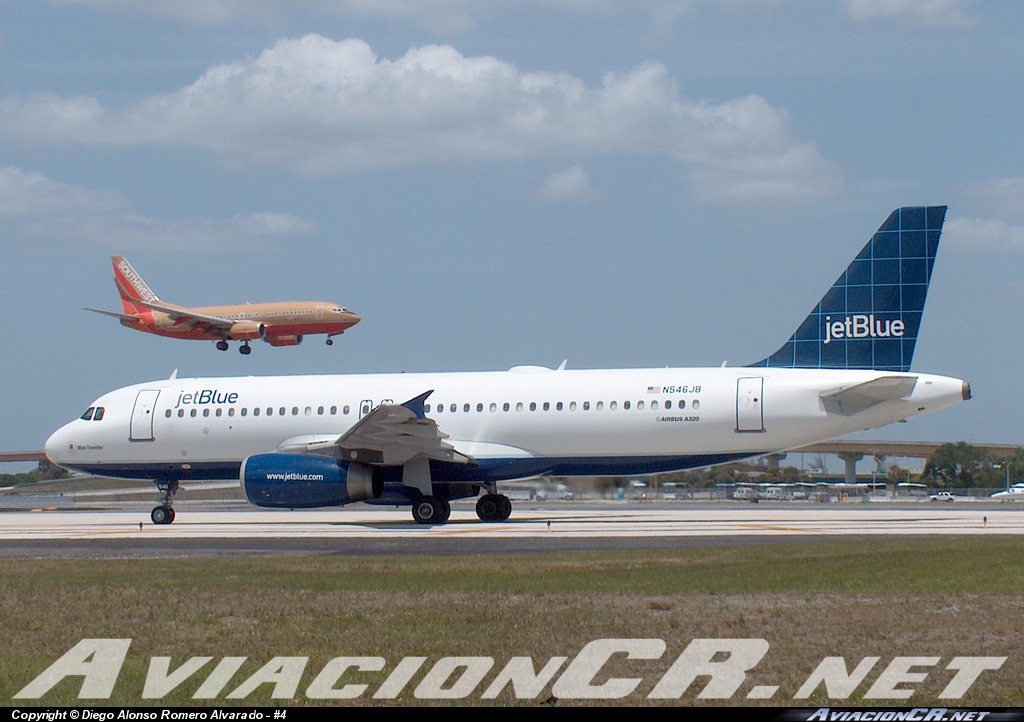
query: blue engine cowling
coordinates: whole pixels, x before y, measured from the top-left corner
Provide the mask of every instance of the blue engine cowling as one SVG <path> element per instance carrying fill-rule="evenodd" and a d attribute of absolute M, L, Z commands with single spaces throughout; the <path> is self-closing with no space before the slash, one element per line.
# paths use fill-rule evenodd
<path fill-rule="evenodd" d="M 263 507 L 290 508 L 309 508 L 345 505 L 352 502 L 373 500 L 381 496 L 384 484 L 381 469 L 322 456 L 272 453 L 250 456 L 242 462 L 239 474 L 242 487 L 250 503 Z"/>

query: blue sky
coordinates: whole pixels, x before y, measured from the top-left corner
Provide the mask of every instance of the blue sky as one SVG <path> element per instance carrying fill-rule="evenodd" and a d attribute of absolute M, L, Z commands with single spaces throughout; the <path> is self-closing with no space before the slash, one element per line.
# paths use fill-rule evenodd
<path fill-rule="evenodd" d="M 258 1 L 9 0 L 0 6 L 0 291 L 3 319 L 0 449 L 32 449 L 106 390 L 171 374 L 204 375 L 501 369 L 526 362 L 575 368 L 744 364 L 763 358 L 783 342 L 890 211 L 901 205 L 950 205 L 914 366 L 916 370 L 967 378 L 976 392 L 971 403 L 868 434 L 873 438 L 1019 442 L 1019 361 L 1024 313 L 1024 135 L 1024 6 L 963 0 L 518 0 Z M 188 305 L 316 299 L 343 303 L 365 319 L 330 348 L 315 336 L 296 349 L 257 345 L 252 356 L 135 333 L 80 307 L 118 308 L 109 262 L 122 253 L 162 299 Z"/>

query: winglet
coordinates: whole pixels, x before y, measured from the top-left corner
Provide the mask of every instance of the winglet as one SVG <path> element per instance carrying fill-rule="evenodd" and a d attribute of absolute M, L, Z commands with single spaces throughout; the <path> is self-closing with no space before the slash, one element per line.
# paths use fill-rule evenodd
<path fill-rule="evenodd" d="M 418 419 L 425 419 L 425 400 L 433 393 L 432 389 L 400 405 L 413 412 Z"/>
<path fill-rule="evenodd" d="M 785 344 L 770 356 L 749 366 L 754 367 L 868 369 L 909 372 L 947 206 L 898 208 L 891 214 Z"/>

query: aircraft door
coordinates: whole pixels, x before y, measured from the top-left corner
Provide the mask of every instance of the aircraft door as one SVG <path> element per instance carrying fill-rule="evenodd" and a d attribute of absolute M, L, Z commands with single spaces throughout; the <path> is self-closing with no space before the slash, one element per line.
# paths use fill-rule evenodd
<path fill-rule="evenodd" d="M 324 305 L 316 305 L 315 310 L 315 320 L 319 321 L 323 320 L 324 310 Z"/>
<path fill-rule="evenodd" d="M 161 391 L 154 389 L 144 389 L 139 392 L 133 409 L 130 424 L 130 441 L 151 441 L 155 438 L 153 433 L 155 410 L 155 403 Z"/>
<path fill-rule="evenodd" d="M 763 415 L 763 377 L 738 378 L 737 384 L 736 427 L 737 432 L 764 432 Z"/>
<path fill-rule="evenodd" d="M 372 400 L 361 400 L 359 408 L 359 418 L 361 419 L 372 411 L 374 407 Z"/>

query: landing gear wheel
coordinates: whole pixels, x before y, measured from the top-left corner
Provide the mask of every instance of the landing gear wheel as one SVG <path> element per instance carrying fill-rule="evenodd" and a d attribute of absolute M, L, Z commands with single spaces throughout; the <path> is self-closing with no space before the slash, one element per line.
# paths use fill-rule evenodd
<path fill-rule="evenodd" d="M 216 343 L 216 348 L 221 351 L 227 351 L 229 347 L 228 341 L 221 340 Z"/>
<path fill-rule="evenodd" d="M 497 495 L 501 506 L 498 521 L 505 521 L 510 517 L 512 510 L 512 504 L 510 499 L 503 495 Z"/>
<path fill-rule="evenodd" d="M 151 519 L 154 524 L 161 525 L 170 524 L 174 519 L 174 512 L 171 507 L 163 506 L 156 506 L 151 513 Z"/>
<path fill-rule="evenodd" d="M 239 347 L 239 352 L 243 355 L 249 355 L 251 352 L 251 348 L 247 342 Z"/>
<path fill-rule="evenodd" d="M 451 512 L 451 508 L 449 503 L 447 500 L 438 498 L 440 499 L 437 500 L 441 502 L 442 509 L 442 513 L 440 518 L 439 523 L 447 523 L 450 517 Z"/>
<path fill-rule="evenodd" d="M 446 506 L 443 500 L 433 496 L 424 496 L 414 503 L 412 507 L 412 512 L 414 520 L 420 524 L 442 524 L 447 518 L 444 512 Z"/>
<path fill-rule="evenodd" d="M 476 506 L 476 513 L 479 519 L 483 521 L 499 521 L 501 507 L 498 494 L 485 494 L 478 499 Z"/>
<path fill-rule="evenodd" d="M 498 494 L 488 493 L 479 498 L 476 507 L 476 512 L 479 518 L 483 521 L 504 521 L 508 519 L 512 510 L 512 505 L 510 500 L 506 496 Z"/>
<path fill-rule="evenodd" d="M 328 338 L 326 340 L 326 345 L 330 346 L 334 344 L 333 340 L 334 339 Z"/>

